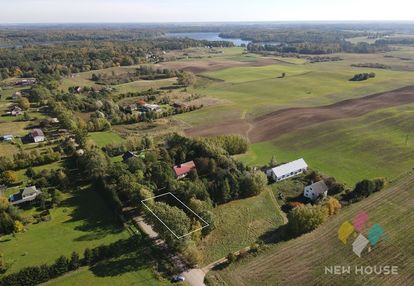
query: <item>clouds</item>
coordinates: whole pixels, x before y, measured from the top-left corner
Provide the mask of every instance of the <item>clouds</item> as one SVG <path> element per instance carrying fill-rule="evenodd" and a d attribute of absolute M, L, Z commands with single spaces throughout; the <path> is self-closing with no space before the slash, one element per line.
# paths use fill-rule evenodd
<path fill-rule="evenodd" d="M 204 21 L 274 21 L 297 20 L 414 20 L 414 15 L 410 12 L 414 10 L 414 5 L 411 1 L 401 0 L 394 0 L 391 5 L 385 1 L 363 0 L 350 0 L 346 1 L 338 0 L 283 0 L 257 0 L 253 1 L 243 0 L 213 0 L 207 1 L 189 0 L 60 0 L 0 0 L 1 17 L 0 22 L 4 23 L 65 22 L 182 22 L 191 21 L 195 22 Z"/>

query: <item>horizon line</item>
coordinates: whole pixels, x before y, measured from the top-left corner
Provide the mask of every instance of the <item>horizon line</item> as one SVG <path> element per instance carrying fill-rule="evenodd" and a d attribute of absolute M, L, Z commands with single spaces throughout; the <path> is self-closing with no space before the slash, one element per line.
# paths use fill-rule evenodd
<path fill-rule="evenodd" d="M 414 25 L 414 20 L 384 20 L 378 19 L 376 20 L 248 20 L 236 21 L 238 20 L 222 21 L 171 21 L 159 22 L 155 21 L 133 22 L 120 22 L 116 21 L 100 22 L 4 22 L 0 22 L 0 25 L 8 26 L 13 25 L 74 25 L 72 24 L 81 25 L 86 25 L 109 24 L 151 24 L 186 24 L 259 24 L 266 23 L 271 24 L 300 23 L 329 23 L 333 24 L 340 23 L 413 23 Z"/>

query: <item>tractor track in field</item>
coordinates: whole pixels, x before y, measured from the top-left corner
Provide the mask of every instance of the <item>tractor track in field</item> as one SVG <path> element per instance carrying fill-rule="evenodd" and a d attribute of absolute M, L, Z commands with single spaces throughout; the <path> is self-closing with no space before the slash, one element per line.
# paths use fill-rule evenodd
<path fill-rule="evenodd" d="M 237 119 L 224 121 L 216 124 L 194 127 L 185 130 L 186 134 L 192 136 L 210 136 L 228 134 L 239 134 L 247 137 L 253 143 L 261 142 L 271 140 L 293 131 L 328 121 L 342 119 L 355 118 L 380 109 L 414 103 L 414 86 L 409 86 L 391 91 L 379 93 L 359 98 L 345 100 L 329 105 L 316 107 L 302 108 L 292 108 L 275 111 L 249 120 L 245 119 Z"/>

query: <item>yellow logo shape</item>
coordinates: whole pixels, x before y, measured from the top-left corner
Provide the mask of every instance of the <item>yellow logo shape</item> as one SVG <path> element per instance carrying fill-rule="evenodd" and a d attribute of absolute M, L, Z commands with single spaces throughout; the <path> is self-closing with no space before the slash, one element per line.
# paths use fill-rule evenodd
<path fill-rule="evenodd" d="M 339 240 L 341 240 L 345 245 L 347 242 L 347 240 L 350 235 L 354 232 L 354 227 L 349 221 L 345 221 L 340 227 L 338 230 L 338 236 Z"/>

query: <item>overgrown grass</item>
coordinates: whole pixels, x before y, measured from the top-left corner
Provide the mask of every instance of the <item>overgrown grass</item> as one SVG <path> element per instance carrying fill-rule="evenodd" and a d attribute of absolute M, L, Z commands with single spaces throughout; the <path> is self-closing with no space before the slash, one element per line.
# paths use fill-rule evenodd
<path fill-rule="evenodd" d="M 268 191 L 264 191 L 259 196 L 235 201 L 219 206 L 213 210 L 216 217 L 216 229 L 201 242 L 199 247 L 204 255 L 203 264 L 207 264 L 212 262 L 225 256 L 230 252 L 234 252 L 252 244 L 263 234 L 274 229 L 283 224 L 283 220 L 280 214 L 278 207 L 273 204 Z"/>
<path fill-rule="evenodd" d="M 2 236 L 0 240 L 1 252 L 5 261 L 11 263 L 11 267 L 5 274 L 15 272 L 24 267 L 46 263 L 52 263 L 55 259 L 61 255 L 69 256 L 72 251 L 83 253 L 84 249 L 88 247 L 94 247 L 103 244 L 108 244 L 117 240 L 125 238 L 129 236 L 110 209 L 105 204 L 103 200 L 96 190 L 85 189 L 74 194 L 67 194 L 59 207 L 51 210 L 51 220 L 47 222 L 43 222 L 36 224 L 30 224 L 26 226 L 27 231 L 13 236 L 12 235 Z"/>
<path fill-rule="evenodd" d="M 103 132 L 93 132 L 89 133 L 89 137 L 97 146 L 102 147 L 112 143 L 119 143 L 123 141 L 122 137 L 121 137 L 116 133 L 109 131 L 105 131 Z"/>
<path fill-rule="evenodd" d="M 217 281 L 223 281 L 226 283 L 212 285 L 236 285 L 240 286 L 271 285 L 412 285 L 414 281 L 412 266 L 414 262 L 414 256 L 410 255 L 414 251 L 414 247 L 412 242 L 414 223 L 412 219 L 413 212 L 412 203 L 412 190 L 414 186 L 414 172 L 394 185 L 342 210 L 313 232 L 292 240 L 271 245 L 258 256 L 247 258 L 234 264 L 222 271 L 209 273 Z M 384 229 L 385 233 L 378 244 L 374 245 L 370 253 L 366 248 L 360 258 L 352 252 L 352 244 L 356 236 L 351 235 L 346 246 L 336 237 L 338 229 L 344 221 L 351 221 L 360 211 L 365 211 L 369 216 L 368 227 L 377 222 Z M 354 274 L 354 266 L 379 266 L 389 265 L 398 267 L 398 275 L 364 275 Z M 325 274 L 325 266 L 329 267 L 334 265 L 351 266 L 351 274 L 338 275 L 330 274 Z M 367 230 L 362 233 L 367 237 Z"/>

